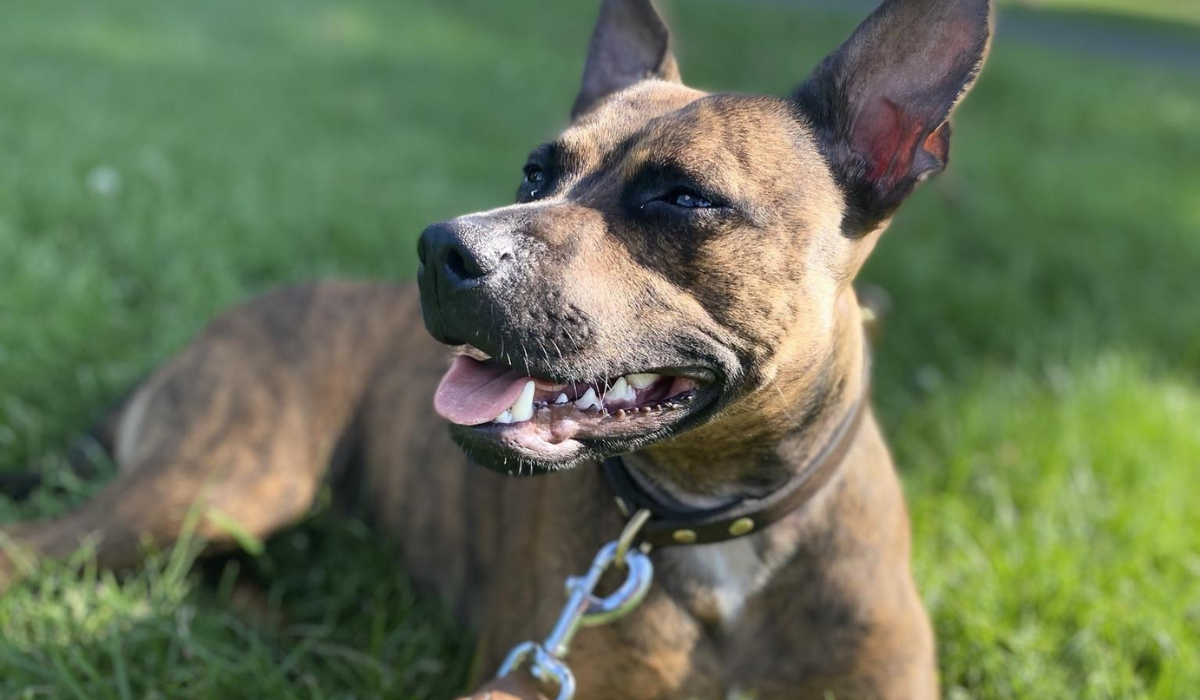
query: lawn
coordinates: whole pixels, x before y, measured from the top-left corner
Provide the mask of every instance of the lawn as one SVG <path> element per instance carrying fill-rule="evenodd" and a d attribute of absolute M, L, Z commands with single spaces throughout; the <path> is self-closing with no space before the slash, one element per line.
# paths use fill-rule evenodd
<path fill-rule="evenodd" d="M 1200 80 L 1001 42 L 957 122 L 952 168 L 906 206 L 863 276 L 894 300 L 877 355 L 875 400 L 902 471 L 913 517 L 916 575 L 937 627 L 944 685 L 949 698 L 1194 699 L 1200 697 L 1200 531 L 1196 497 L 1200 452 Z M 426 222 L 509 200 L 527 150 L 565 123 L 593 13 L 591 3 L 265 0 L 176 3 L 44 1 L 7 6 L 0 36 L 0 470 L 41 469 L 54 486 L 25 503 L 0 502 L 0 520 L 60 513 L 98 488 L 64 469 L 64 449 L 91 418 L 227 306 L 285 282 L 333 275 L 404 280 L 413 273 L 415 238 Z M 319 508 L 309 522 L 223 567 L 191 568 L 190 546 L 163 553 L 126 578 L 52 565 L 0 598 L 0 698 L 442 698 L 453 692 L 469 662 L 470 642 L 434 603 L 417 603 L 382 539 Z M 685 75 L 701 87 L 785 92 L 849 29 L 848 18 L 783 7 L 691 0 L 673 12 Z M 255 625 L 239 604 L 238 569 L 265 583 L 267 604 L 285 616 L 281 626 Z"/>
<path fill-rule="evenodd" d="M 1200 4 L 1193 0 L 1004 0 L 1010 4 L 1033 8 L 1104 13 L 1132 19 L 1145 19 L 1187 25 L 1200 25 Z"/>

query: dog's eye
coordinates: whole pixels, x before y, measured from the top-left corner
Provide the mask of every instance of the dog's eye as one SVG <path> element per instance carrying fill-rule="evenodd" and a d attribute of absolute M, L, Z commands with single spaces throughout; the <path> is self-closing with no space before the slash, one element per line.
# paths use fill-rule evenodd
<path fill-rule="evenodd" d="M 546 187 L 548 180 L 548 176 L 545 170 L 532 162 L 523 168 L 524 177 L 518 190 L 517 199 L 518 202 L 529 202 L 535 200 L 538 196 Z"/>
<path fill-rule="evenodd" d="M 693 189 L 685 187 L 677 187 L 656 198 L 656 201 L 678 208 L 690 210 L 716 208 L 721 206 L 710 198 Z"/>
<path fill-rule="evenodd" d="M 673 205 L 684 208 L 708 208 L 713 206 L 711 201 L 696 193 L 685 191 L 673 193 L 666 200 Z"/>
<path fill-rule="evenodd" d="M 526 166 L 524 170 L 525 182 L 530 185 L 537 187 L 545 183 L 546 177 L 545 171 L 537 165 L 531 164 Z"/>

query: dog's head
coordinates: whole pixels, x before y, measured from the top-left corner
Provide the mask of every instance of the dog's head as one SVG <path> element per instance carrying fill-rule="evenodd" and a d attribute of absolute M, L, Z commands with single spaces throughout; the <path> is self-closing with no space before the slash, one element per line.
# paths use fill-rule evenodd
<path fill-rule="evenodd" d="M 664 24 L 647 0 L 605 0 L 590 45 L 583 82 L 568 129 L 531 153 L 513 205 L 432 225 L 419 238 L 419 278 L 425 322 L 433 337 L 462 351 L 440 385 L 434 405 L 453 424 L 454 438 L 482 463 L 510 472 L 553 470 L 660 442 L 700 426 L 742 426 L 733 419 L 753 411 L 761 422 L 801 420 L 788 406 L 799 394 L 775 400 L 778 416 L 762 416 L 763 395 L 815 393 L 811 384 L 835 352 L 834 326 L 852 281 L 895 209 L 921 180 L 946 166 L 950 129 L 946 120 L 979 71 L 989 40 L 989 0 L 888 0 L 787 97 L 709 94 L 681 85 Z M 697 440 L 703 430 L 677 439 Z"/>

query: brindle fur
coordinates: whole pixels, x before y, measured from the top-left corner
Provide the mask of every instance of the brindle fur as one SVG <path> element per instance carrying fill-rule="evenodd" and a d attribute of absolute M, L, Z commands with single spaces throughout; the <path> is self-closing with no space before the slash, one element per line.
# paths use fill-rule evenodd
<path fill-rule="evenodd" d="M 520 192 L 523 203 L 458 220 L 484 246 L 512 238 L 527 273 L 476 299 L 477 313 L 425 295 L 425 326 L 443 342 L 470 342 L 525 369 L 550 376 L 605 376 L 634 368 L 703 361 L 720 371 L 722 396 L 679 434 L 663 434 L 626 457 L 632 468 L 675 494 L 708 498 L 762 492 L 791 477 L 822 446 L 864 387 L 865 341 L 852 282 L 898 204 L 917 182 L 946 163 L 949 111 L 971 84 L 987 49 L 987 0 L 890 0 L 790 98 L 709 95 L 680 85 L 663 24 L 645 0 L 605 0 L 571 127 L 538 155 L 553 176 L 541 193 Z M 413 286 L 325 283 L 279 291 L 228 312 L 125 400 L 106 434 L 120 474 L 96 499 L 64 517 L 6 528 L 0 574 L 16 578 L 19 558 L 62 557 L 90 538 L 102 567 L 135 565 L 144 542 L 172 543 L 191 507 L 201 507 L 200 531 L 217 550 L 234 545 L 221 521 L 231 517 L 254 536 L 267 537 L 306 513 L 335 455 L 355 454 L 373 522 L 398 541 L 401 561 L 422 588 L 445 598 L 462 620 L 479 630 L 479 671 L 488 677 L 511 645 L 546 634 L 564 601 L 563 578 L 583 571 L 596 551 L 623 523 L 594 464 L 535 479 L 517 479 L 472 466 L 429 406 L 450 353 L 422 330 L 422 302 Z M 772 527 L 735 542 L 655 551 L 656 584 L 639 610 L 615 624 L 581 633 L 570 656 L 582 698 L 722 698 L 740 689 L 760 698 L 936 698 L 933 635 L 910 574 L 908 521 L 898 480 L 877 423 L 868 415 L 836 475 L 809 503 Z M 629 195 L 683 177 L 730 200 L 737 213 L 703 220 L 652 219 L 630 204 Z M 558 468 L 489 456 L 491 466 Z M 609 445 L 598 444 L 575 461 L 589 463 Z"/>

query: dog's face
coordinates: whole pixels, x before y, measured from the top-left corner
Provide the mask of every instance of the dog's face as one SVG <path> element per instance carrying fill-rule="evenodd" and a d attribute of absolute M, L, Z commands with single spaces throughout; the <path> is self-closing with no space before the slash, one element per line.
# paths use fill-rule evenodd
<path fill-rule="evenodd" d="M 426 325 L 434 337 L 461 350 L 438 390 L 434 407 L 454 425 L 454 436 L 478 461 L 512 473 L 547 471 L 639 448 L 704 424 L 717 425 L 763 393 L 777 390 L 780 375 L 808 371 L 832 358 L 836 306 L 893 211 L 919 180 L 945 166 L 948 146 L 948 114 L 976 76 L 988 42 L 988 0 L 890 0 L 788 98 L 710 95 L 680 85 L 664 27 L 647 0 L 605 0 L 591 45 L 584 80 L 569 129 L 531 153 L 513 205 L 431 226 L 421 237 L 419 279 Z"/>

